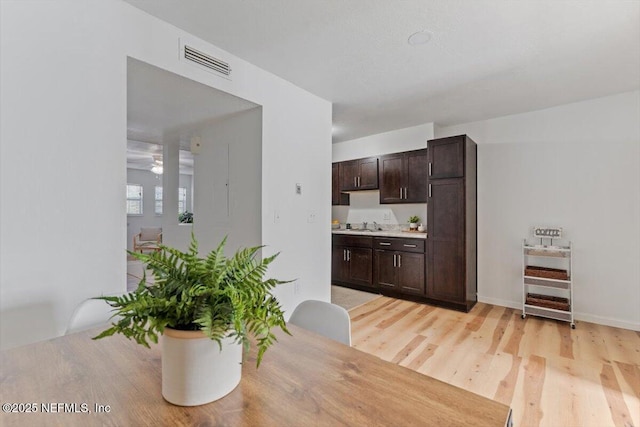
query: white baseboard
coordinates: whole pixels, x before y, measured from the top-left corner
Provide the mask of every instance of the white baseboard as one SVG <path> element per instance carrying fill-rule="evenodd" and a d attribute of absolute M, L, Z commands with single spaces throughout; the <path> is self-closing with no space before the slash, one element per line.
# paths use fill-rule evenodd
<path fill-rule="evenodd" d="M 574 316 L 575 320 L 583 321 L 602 325 L 609 326 L 637 331 L 640 331 L 640 323 L 631 322 L 623 320 L 588 314 L 589 313 L 574 312 Z M 482 296 L 478 295 L 478 301 L 484 303 L 516 309 L 522 310 L 522 301 L 517 302 Z"/>

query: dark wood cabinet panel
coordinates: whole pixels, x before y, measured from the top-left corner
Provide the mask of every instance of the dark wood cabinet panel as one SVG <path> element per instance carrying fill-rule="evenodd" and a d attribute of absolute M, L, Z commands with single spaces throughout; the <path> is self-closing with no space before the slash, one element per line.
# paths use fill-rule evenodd
<path fill-rule="evenodd" d="M 378 174 L 378 158 L 377 158 L 363 159 L 359 161 L 359 176 L 358 189 L 362 190 L 369 189 L 379 189 Z"/>
<path fill-rule="evenodd" d="M 348 281 L 351 283 L 364 286 L 372 286 L 372 268 L 373 258 L 371 249 L 363 248 L 347 248 L 348 253 L 347 253 L 349 265 L 349 277 Z"/>
<path fill-rule="evenodd" d="M 450 304 L 468 311 L 477 302 L 477 238 L 476 179 L 477 174 L 476 155 L 477 150 L 475 142 L 465 135 L 428 141 L 428 148 L 431 173 L 428 178 L 427 225 L 428 234 L 426 262 L 426 296 L 430 299 Z"/>
<path fill-rule="evenodd" d="M 349 198 L 349 194 L 343 193 L 340 190 L 340 163 L 332 163 L 332 205 L 349 205 L 350 201 Z"/>
<path fill-rule="evenodd" d="M 465 135 L 458 136 L 429 141 L 428 144 L 430 171 L 429 177 L 432 179 L 464 177 L 464 159 Z"/>
<path fill-rule="evenodd" d="M 354 160 L 352 161 L 347 161 L 339 163 L 340 186 L 340 190 L 345 191 L 350 191 L 358 189 L 357 185 L 357 181 L 359 169 L 359 160 Z"/>
<path fill-rule="evenodd" d="M 465 289 L 463 285 L 462 271 L 460 267 L 462 259 L 461 258 L 460 244 L 456 241 L 440 241 L 430 240 L 427 251 L 428 263 L 427 297 L 435 299 L 463 303 Z"/>
<path fill-rule="evenodd" d="M 446 180 L 434 180 L 429 183 L 430 187 L 431 197 L 427 203 L 428 235 L 430 240 L 462 240 L 464 236 L 464 184 L 462 180 L 456 179 L 448 179 Z"/>
<path fill-rule="evenodd" d="M 380 157 L 380 204 L 400 203 L 404 203 L 405 171 L 405 157 L 402 153 L 397 155 L 391 155 Z"/>
<path fill-rule="evenodd" d="M 349 273 L 348 270 L 348 264 L 346 260 L 346 247 L 333 247 L 332 252 L 332 264 L 331 268 L 332 272 L 331 276 L 333 281 L 338 282 L 343 282 L 348 280 Z"/>
<path fill-rule="evenodd" d="M 428 156 L 428 149 L 408 152 L 406 162 L 407 180 L 405 195 L 405 203 L 423 203 L 427 202 Z"/>
<path fill-rule="evenodd" d="M 340 187 L 340 191 L 352 191 L 378 189 L 378 157 L 373 158 L 359 159 L 339 163 Z"/>
<path fill-rule="evenodd" d="M 397 290 L 397 284 L 395 261 L 396 254 L 392 251 L 376 250 L 374 257 L 374 283 L 380 288 L 384 288 L 392 290 Z"/>
<path fill-rule="evenodd" d="M 398 277 L 397 281 L 400 288 L 400 292 L 421 295 L 425 295 L 425 255 L 416 253 L 399 252 L 397 264 L 398 264 Z"/>
<path fill-rule="evenodd" d="M 426 149 L 393 154 L 380 157 L 380 177 L 379 181 L 380 189 L 380 204 L 405 203 L 426 203 L 427 197 L 428 155 Z"/>

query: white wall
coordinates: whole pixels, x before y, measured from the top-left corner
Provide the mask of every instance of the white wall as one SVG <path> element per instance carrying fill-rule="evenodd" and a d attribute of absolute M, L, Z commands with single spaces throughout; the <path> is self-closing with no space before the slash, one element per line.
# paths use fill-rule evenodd
<path fill-rule="evenodd" d="M 126 79 L 127 55 L 263 106 L 261 243 L 269 245 L 267 251 L 283 251 L 269 274 L 279 278 L 300 278 L 301 286 L 298 295 L 290 284 L 277 292 L 289 313 L 301 299 L 330 299 L 330 237 L 326 227 L 330 220 L 331 104 L 304 91 L 287 82 L 120 1 L 83 2 L 61 1 L 2 1 L 0 17 L 0 109 L 0 204 L 0 347 L 7 348 L 61 334 L 75 306 L 86 297 L 125 290 L 125 249 L 127 245 L 123 190 L 126 183 Z M 178 59 L 178 39 L 187 39 L 193 46 L 230 62 L 234 72 L 232 80 L 223 79 Z M 304 183 L 304 196 L 294 195 L 295 182 Z M 274 224 L 274 210 L 282 212 L 280 223 Z M 306 222 L 308 210 L 315 213 L 315 222 Z"/>
<path fill-rule="evenodd" d="M 188 248 L 192 228 L 199 241 L 199 248 L 202 255 L 216 248 L 222 239 L 227 235 L 226 254 L 230 255 L 241 247 L 261 245 L 262 209 L 261 161 L 262 157 L 262 108 L 256 108 L 235 114 L 193 129 L 192 132 L 201 138 L 201 152 L 194 155 L 194 220 L 193 227 L 173 221 L 166 221 L 164 225 L 167 231 L 166 242 L 171 246 L 183 249 Z"/>
<path fill-rule="evenodd" d="M 432 122 L 422 125 L 396 130 L 338 143 L 332 144 L 332 161 L 336 162 L 426 148 L 428 140 L 434 138 L 434 126 Z M 351 193 L 349 206 L 332 206 L 332 219 L 337 220 L 341 223 L 360 223 L 364 221 L 371 223 L 375 221 L 380 224 L 387 225 L 407 225 L 407 219 L 413 215 L 419 216 L 426 226 L 427 216 L 426 204 L 379 204 L 379 191 L 363 191 Z"/>
<path fill-rule="evenodd" d="M 434 137 L 434 123 L 427 123 L 421 125 L 387 132 L 332 144 L 332 161 L 335 162 L 380 155 L 426 148 L 428 140 Z"/>
<path fill-rule="evenodd" d="M 509 116 L 478 122 L 436 129 L 436 138 L 466 133 L 478 143 L 478 288 L 480 301 L 515 307 L 521 307 L 521 240 L 530 234 L 531 226 L 538 225 L 561 226 L 574 246 L 575 311 L 577 319 L 640 330 L 640 169 L 640 92 L 636 91 L 528 113 Z"/>

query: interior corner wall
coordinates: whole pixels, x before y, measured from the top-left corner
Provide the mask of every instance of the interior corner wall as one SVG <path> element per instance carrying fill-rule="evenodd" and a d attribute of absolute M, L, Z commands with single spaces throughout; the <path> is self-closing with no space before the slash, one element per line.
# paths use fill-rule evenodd
<path fill-rule="evenodd" d="M 480 301 L 518 308 L 522 305 L 521 250 L 522 239 L 530 235 L 532 227 L 538 225 L 560 226 L 573 245 L 574 310 L 577 319 L 602 324 L 640 330 L 640 189 L 640 91 L 636 91 L 527 113 L 436 129 L 436 138 L 467 133 L 478 145 L 478 294 Z"/>
<path fill-rule="evenodd" d="M 75 306 L 88 297 L 126 290 L 126 263 L 123 255 L 127 245 L 125 205 L 127 125 L 127 57 L 132 57 L 263 106 L 262 143 L 261 243 L 269 246 L 266 250 L 283 252 L 268 274 L 281 279 L 299 278 L 301 286 L 284 285 L 277 292 L 288 315 L 299 301 L 312 298 L 330 300 L 330 235 L 327 231 L 330 220 L 331 104 L 122 1 L 78 2 L 74 0 L 45 1 L 2 1 L 0 7 L 0 236 L 0 348 L 4 349 L 62 334 Z M 222 78 L 178 58 L 179 39 L 232 64 L 232 79 Z M 304 196 L 295 196 L 295 182 L 304 183 Z M 280 223 L 274 223 L 274 211 L 282 212 Z"/>

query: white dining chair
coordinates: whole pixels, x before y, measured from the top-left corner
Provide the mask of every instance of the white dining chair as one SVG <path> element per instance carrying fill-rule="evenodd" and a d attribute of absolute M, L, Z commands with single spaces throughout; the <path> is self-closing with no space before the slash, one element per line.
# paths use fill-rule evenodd
<path fill-rule="evenodd" d="M 111 306 L 104 300 L 88 299 L 80 303 L 75 309 L 68 323 L 65 335 L 77 332 L 99 326 L 106 326 L 111 323 L 113 314 Z"/>
<path fill-rule="evenodd" d="M 289 320 L 290 323 L 351 346 L 351 326 L 350 317 L 346 309 L 337 305 L 322 301 L 312 300 L 307 300 L 300 303 L 294 310 Z"/>

